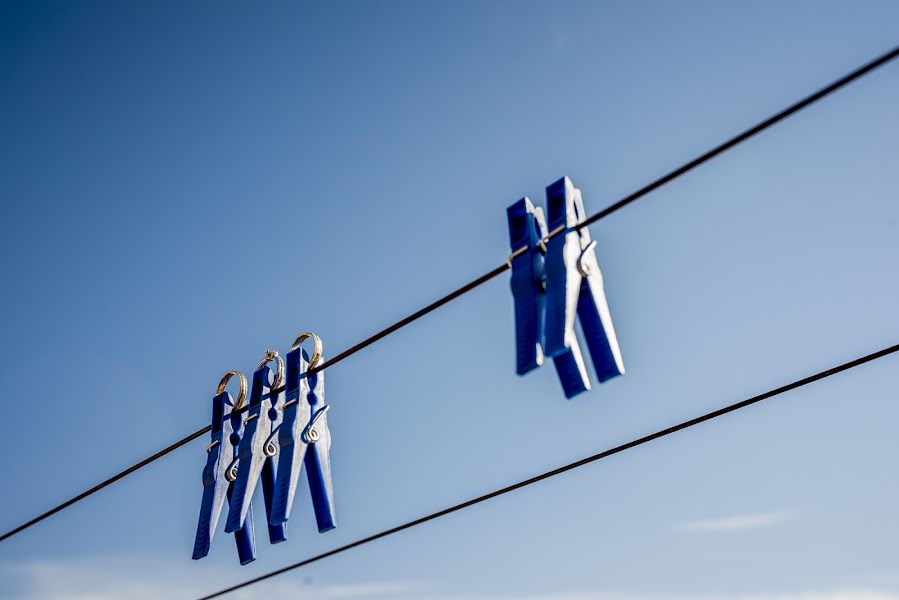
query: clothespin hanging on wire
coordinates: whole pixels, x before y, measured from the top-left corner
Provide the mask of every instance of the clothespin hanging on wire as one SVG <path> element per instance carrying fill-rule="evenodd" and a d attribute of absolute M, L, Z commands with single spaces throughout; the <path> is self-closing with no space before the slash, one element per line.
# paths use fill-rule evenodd
<path fill-rule="evenodd" d="M 211 443 L 206 448 L 207 460 L 202 479 L 204 488 L 192 559 L 200 559 L 208 554 L 226 496 L 231 501 L 233 485 L 225 474 L 235 456 L 240 437 L 241 424 L 240 415 L 232 415 L 233 411 L 241 408 L 246 398 L 247 382 L 243 374 L 236 371 L 228 371 L 220 382 L 213 400 L 213 406 L 211 428 Z M 256 559 L 252 511 L 248 510 L 246 518 L 241 528 L 234 532 L 240 562 L 243 566 Z M 236 403 L 225 389 L 232 376 L 238 376 L 240 389 Z"/>
<path fill-rule="evenodd" d="M 327 422 L 327 413 L 329 406 L 324 404 L 324 372 L 309 372 L 323 360 L 321 339 L 313 333 L 302 333 L 295 341 L 286 357 L 286 398 L 283 408 L 283 419 L 279 432 L 279 442 L 281 453 L 277 476 L 275 497 L 270 522 L 278 524 L 286 522 L 290 515 L 300 471 L 305 462 L 310 490 L 318 527 L 322 533 L 336 527 L 336 522 L 329 452 L 331 443 L 331 437 Z M 310 359 L 301 346 L 302 342 L 311 337 L 314 343 L 313 353 Z"/>
<path fill-rule="evenodd" d="M 547 232 L 543 211 L 541 207 L 535 207 L 528 197 L 520 199 L 507 209 L 507 218 L 512 252 L 507 260 L 511 273 L 511 286 L 514 298 L 517 374 L 522 375 L 542 365 L 545 356 L 542 350 L 545 309 L 545 278 L 543 253 L 546 249 L 544 242 Z"/>
<path fill-rule="evenodd" d="M 555 358 L 557 367 L 564 366 L 559 371 L 566 397 L 570 398 L 579 393 L 590 389 L 590 382 L 575 329 L 575 318 L 579 319 L 598 379 L 603 382 L 624 373 L 624 366 L 603 286 L 603 279 L 595 254 L 595 244 L 585 223 L 586 215 L 581 193 L 566 176 L 547 187 L 547 212 L 549 233 L 545 260 L 547 296 L 546 300 L 545 353 Z"/>
<path fill-rule="evenodd" d="M 269 350 L 254 373 L 248 414 L 244 421 L 245 431 L 238 448 L 237 471 L 232 502 L 229 511 L 225 532 L 232 532 L 241 528 L 245 521 L 257 483 L 261 478 L 270 542 L 274 544 L 287 540 L 286 526 L 282 524 L 273 525 L 270 521 L 278 456 L 277 434 L 281 419 L 281 404 L 284 391 L 272 392 L 281 386 L 284 369 L 283 361 L 276 351 Z M 275 360 L 278 366 L 272 382 L 271 370 L 266 364 Z"/>
<path fill-rule="evenodd" d="M 545 224 L 543 211 L 527 198 L 521 199 L 508 208 L 507 215 L 512 253 L 507 260 L 512 272 L 511 284 L 515 305 L 516 349 L 517 373 L 522 375 L 540 366 L 546 356 L 552 357 L 566 397 L 570 398 L 591 387 L 575 330 L 575 317 L 579 316 L 599 379 L 604 381 L 625 372 L 603 289 L 602 276 L 595 257 L 594 246 L 586 226 L 576 229 L 585 219 L 581 195 L 568 178 L 564 178 L 547 187 L 549 225 Z"/>

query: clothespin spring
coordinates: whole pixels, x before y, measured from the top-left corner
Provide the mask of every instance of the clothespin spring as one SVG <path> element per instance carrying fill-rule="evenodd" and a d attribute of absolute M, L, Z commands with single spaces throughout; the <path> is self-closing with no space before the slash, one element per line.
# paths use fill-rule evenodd
<path fill-rule="evenodd" d="M 235 457 L 229 465 L 225 471 L 225 478 L 230 482 L 236 481 L 237 477 L 239 462 L 239 457 Z"/>
<path fill-rule="evenodd" d="M 302 434 L 303 441 L 308 444 L 314 444 L 319 439 L 320 435 L 315 426 L 329 409 L 331 405 L 325 405 L 323 408 L 316 412 L 304 430 Z"/>
<path fill-rule="evenodd" d="M 590 252 L 594 250 L 597 242 L 594 240 L 589 243 L 587 247 L 583 249 L 578 259 L 577 264 L 577 268 L 580 274 L 584 277 L 588 277 L 590 274 L 590 270 L 589 265 L 585 263 L 585 258 Z"/>
<path fill-rule="evenodd" d="M 279 425 L 275 427 L 269 436 L 266 440 L 263 447 L 263 451 L 264 455 L 270 457 L 275 456 L 278 451 L 278 447 L 275 443 L 279 431 L 281 426 Z"/>

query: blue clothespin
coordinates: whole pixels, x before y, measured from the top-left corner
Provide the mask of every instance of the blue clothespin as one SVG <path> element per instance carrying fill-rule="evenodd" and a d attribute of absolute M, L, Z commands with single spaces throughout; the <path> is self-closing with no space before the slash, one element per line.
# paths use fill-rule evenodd
<path fill-rule="evenodd" d="M 546 249 L 544 242 L 547 232 L 542 208 L 536 206 L 526 197 L 517 201 L 506 210 L 512 254 L 506 259 L 512 273 L 511 286 L 514 299 L 517 373 L 522 375 L 542 365 L 544 358 L 542 346 L 543 340 L 545 301 L 545 278 L 543 253 Z"/>
<path fill-rule="evenodd" d="M 281 419 L 281 402 L 283 398 L 283 390 L 279 390 L 283 374 L 283 362 L 277 352 L 269 350 L 254 373 L 248 414 L 244 421 L 245 431 L 238 448 L 237 471 L 232 502 L 229 511 L 225 532 L 240 530 L 245 521 L 257 483 L 261 479 L 267 518 L 271 518 L 278 453 L 276 438 Z M 272 525 L 269 521 L 268 528 L 270 542 L 274 544 L 287 540 L 286 526 L 282 524 Z M 277 360 L 278 369 L 274 377 L 274 382 L 270 383 L 271 371 L 266 364 Z"/>
<path fill-rule="evenodd" d="M 329 454 L 331 442 L 331 437 L 327 422 L 327 413 L 329 406 L 324 404 L 324 372 L 308 374 L 323 359 L 321 338 L 312 333 L 303 333 L 296 340 L 286 358 L 286 399 L 283 410 L 283 420 L 279 433 L 279 443 L 282 454 L 279 465 L 273 510 L 270 519 L 270 523 L 285 523 L 289 517 L 301 468 L 305 462 L 313 505 L 319 530 L 323 533 L 336 527 L 333 489 Z M 315 343 L 311 360 L 301 347 L 302 342 L 311 337 Z"/>
<path fill-rule="evenodd" d="M 236 453 L 236 444 L 239 443 L 241 425 L 240 416 L 231 413 L 241 407 L 246 399 L 247 383 L 245 376 L 238 371 L 228 371 L 220 382 L 213 403 L 211 430 L 211 442 L 207 448 L 207 462 L 203 472 L 203 483 L 204 487 L 192 559 L 200 559 L 208 554 L 225 499 L 231 499 L 233 487 L 233 476 L 229 478 L 226 472 Z M 252 512 L 248 511 L 247 516 L 241 528 L 234 532 L 240 563 L 244 565 L 255 560 L 255 544 Z M 240 390 L 236 404 L 232 401 L 232 397 L 224 390 L 232 376 L 238 376 L 240 384 Z"/>
<path fill-rule="evenodd" d="M 545 258 L 546 290 L 545 353 L 555 359 L 566 397 L 570 398 L 579 393 L 590 389 L 590 382 L 575 329 L 575 319 L 579 318 L 597 376 L 601 383 L 624 373 L 624 366 L 603 287 L 603 279 L 595 254 L 595 245 L 586 226 L 576 229 L 586 218 L 581 192 L 566 176 L 546 188 L 549 236 Z"/>
<path fill-rule="evenodd" d="M 546 284 L 545 261 L 547 230 L 542 209 L 534 206 L 526 196 L 510 206 L 507 213 L 512 253 L 506 261 L 512 271 L 511 284 L 515 308 L 517 374 L 522 375 L 542 365 L 544 358 L 544 346 L 546 310 Z M 552 358 L 567 395 L 570 386 L 571 372 L 578 372 L 573 352 L 562 352 Z"/>

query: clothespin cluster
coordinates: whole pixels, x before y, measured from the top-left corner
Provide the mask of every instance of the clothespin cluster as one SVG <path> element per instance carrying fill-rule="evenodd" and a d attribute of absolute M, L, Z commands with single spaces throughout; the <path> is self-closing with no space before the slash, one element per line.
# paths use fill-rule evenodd
<path fill-rule="evenodd" d="M 286 357 L 286 365 L 276 351 L 269 350 L 254 372 L 248 407 L 244 416 L 238 413 L 246 398 L 247 380 L 240 372 L 231 371 L 220 381 L 213 403 L 211 442 L 207 449 L 207 463 L 203 471 L 203 493 L 193 555 L 195 560 L 207 555 L 226 497 L 230 503 L 224 531 L 234 533 L 241 565 L 255 560 L 254 524 L 251 500 L 256 487 L 261 480 L 269 541 L 274 544 L 287 540 L 286 524 L 292 508 L 300 472 L 305 463 L 311 496 L 319 531 L 324 533 L 336 526 L 330 459 L 331 438 L 327 420 L 328 405 L 324 405 L 324 373 L 313 370 L 322 360 L 322 344 L 319 337 L 311 333 L 302 333 L 295 341 Z M 225 389 L 230 379 L 235 376 L 240 380 L 240 391 L 236 403 Z M 311 359 L 300 344 L 311 337 L 315 343 Z M 268 365 L 274 362 L 277 366 L 274 374 Z"/>
<path fill-rule="evenodd" d="M 515 317 L 517 373 L 523 375 L 542 365 L 545 356 L 552 357 L 566 397 L 571 398 L 591 387 L 575 325 L 579 321 L 598 378 L 601 383 L 624 373 L 624 366 L 604 290 L 602 276 L 595 253 L 595 244 L 585 223 L 586 215 L 581 192 L 566 176 L 546 188 L 548 218 L 526 196 L 508 207 L 507 215 L 512 253 L 507 260 L 512 272 L 511 286 L 514 299 Z"/>
<path fill-rule="evenodd" d="M 327 420 L 328 406 L 324 404 L 324 373 L 315 369 L 323 359 L 321 338 L 312 333 L 302 333 L 294 342 L 284 360 L 270 349 L 254 371 L 247 408 L 247 380 L 240 372 L 230 371 L 221 380 L 213 400 L 211 435 L 203 477 L 204 488 L 193 555 L 194 560 L 207 555 L 226 497 L 229 507 L 224 531 L 234 533 L 241 565 L 255 560 L 254 526 L 251 499 L 260 480 L 269 539 L 272 545 L 287 540 L 286 524 L 293 506 L 299 474 L 305 464 L 317 525 L 321 533 L 336 526 L 329 452 L 331 441 Z M 591 385 L 576 327 L 579 321 L 597 376 L 602 383 L 625 372 L 603 286 L 603 280 L 589 231 L 581 193 L 566 176 L 546 188 L 548 217 L 525 196 L 507 209 L 511 253 L 508 259 L 515 310 L 517 371 L 520 376 L 539 367 L 547 356 L 552 357 L 565 394 L 569 398 L 589 389 Z M 235 375 L 241 384 L 236 402 L 225 389 Z M 311 357 L 302 349 L 302 342 L 311 338 L 315 346 Z M 274 374 L 268 364 L 276 363 Z"/>

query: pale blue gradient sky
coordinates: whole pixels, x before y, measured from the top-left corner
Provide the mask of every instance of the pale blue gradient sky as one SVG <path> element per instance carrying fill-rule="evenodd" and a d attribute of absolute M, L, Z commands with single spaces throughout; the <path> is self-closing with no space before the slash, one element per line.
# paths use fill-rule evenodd
<path fill-rule="evenodd" d="M 6 420 L 1 438 L 0 530 L 5 531 L 207 423 L 214 384 L 228 368 L 250 372 L 267 347 L 285 351 L 298 331 L 315 330 L 334 354 L 499 263 L 506 254 L 505 207 L 523 194 L 543 203 L 543 186 L 567 173 L 581 189 L 591 213 L 899 43 L 899 6 L 894 2 L 269 2 L 2 2 L 0 6 L 0 194 L 3 210 L 0 362 Z M 735 150 L 592 227 L 628 374 L 568 403 L 548 366 L 525 378 L 515 376 L 511 298 L 506 275 L 327 371 L 339 529 L 319 535 L 305 494 L 289 525 L 290 542 L 270 547 L 260 535 L 257 563 L 239 568 L 231 539 L 218 535 L 207 560 L 190 561 L 206 440 L 190 445 L 0 546 L 0 596 L 19 598 L 187 598 L 240 581 L 899 341 L 899 169 L 899 64 L 891 64 Z M 898 358 L 887 358 L 772 401 L 284 576 L 242 597 L 709 599 L 896 600 L 899 596 Z"/>

